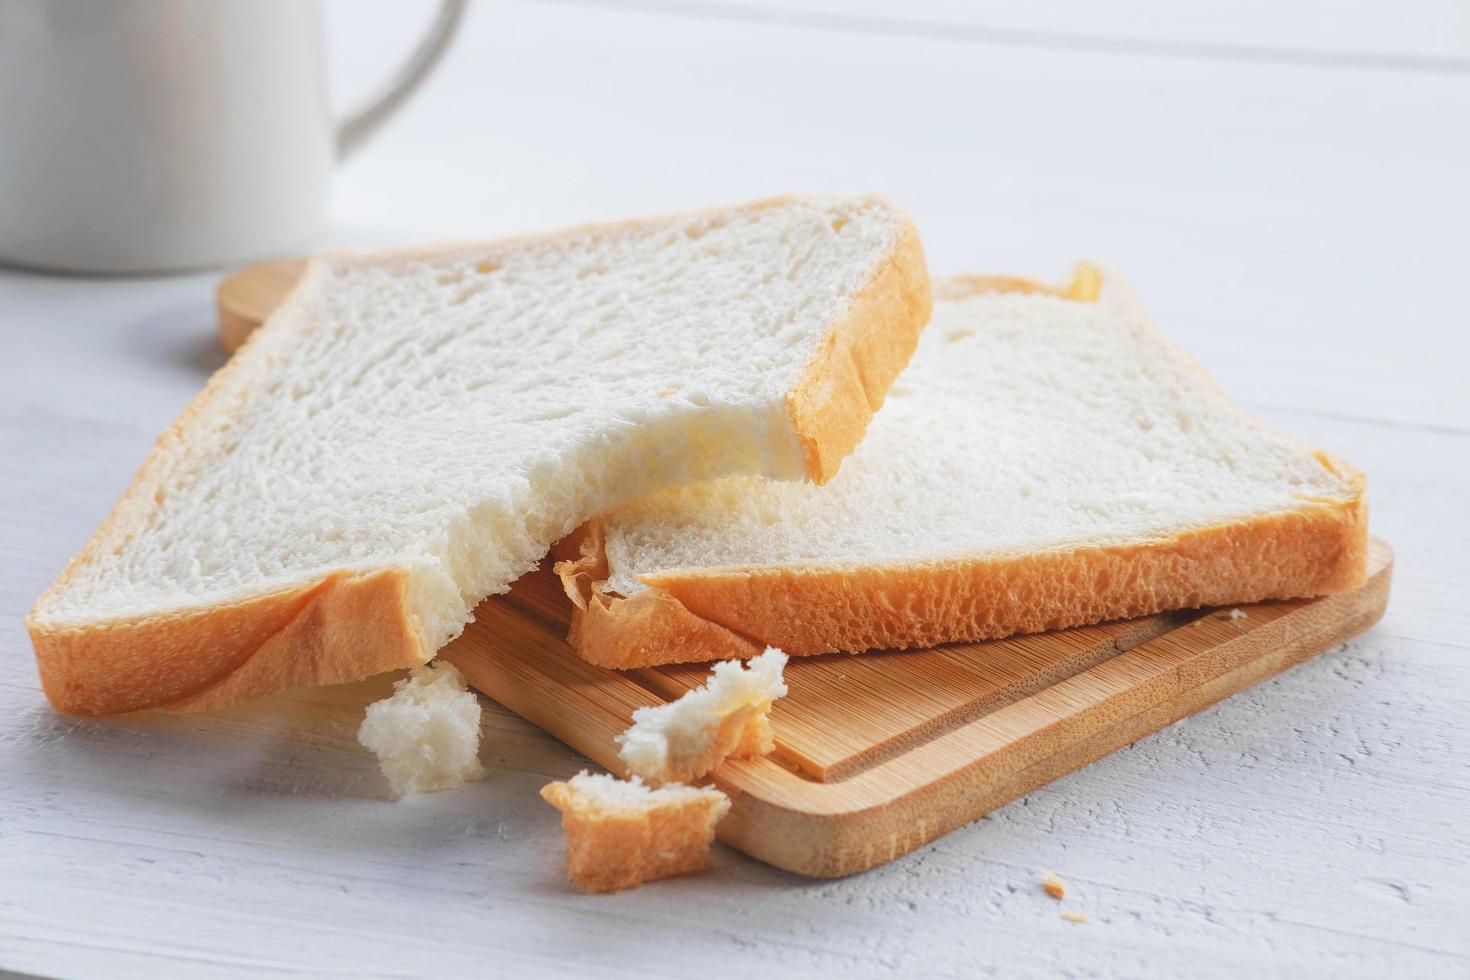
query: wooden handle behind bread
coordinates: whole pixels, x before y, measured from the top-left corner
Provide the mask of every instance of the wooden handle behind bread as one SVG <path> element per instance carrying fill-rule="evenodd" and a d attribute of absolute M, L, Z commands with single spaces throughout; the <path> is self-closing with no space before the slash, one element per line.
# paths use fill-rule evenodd
<path fill-rule="evenodd" d="M 306 264 L 304 259 L 269 261 L 243 267 L 225 277 L 217 289 L 218 336 L 221 346 L 232 354 L 284 298 L 302 274 Z"/>

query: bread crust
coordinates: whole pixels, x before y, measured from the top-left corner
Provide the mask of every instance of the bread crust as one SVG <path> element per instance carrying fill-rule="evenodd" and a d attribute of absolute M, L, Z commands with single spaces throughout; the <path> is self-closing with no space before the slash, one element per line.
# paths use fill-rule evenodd
<path fill-rule="evenodd" d="M 746 657 L 770 644 L 792 655 L 918 648 L 1092 624 L 1179 609 L 1319 595 L 1358 588 L 1367 578 L 1368 514 L 1363 474 L 1320 451 L 1317 461 L 1349 482 L 1350 493 L 1342 499 L 1303 499 L 1300 507 L 1136 542 L 1055 547 L 1036 552 L 871 566 L 812 565 L 723 569 L 686 568 L 642 577 L 648 589 L 626 598 L 606 593 L 605 528 L 592 521 L 583 533 L 581 563 L 556 566 L 574 603 L 569 641 L 581 656 L 601 666 L 620 668 Z M 967 276 L 936 283 L 935 292 L 946 299 L 992 291 L 1029 292 L 1057 290 L 1012 277 Z M 1125 301 L 1139 305 L 1124 287 Z"/>
<path fill-rule="evenodd" d="M 761 569 L 650 577 L 648 582 L 693 614 L 717 624 L 739 624 L 751 634 L 794 655 L 875 649 L 919 648 L 1126 619 L 1177 609 L 1318 595 L 1354 589 L 1366 580 L 1367 529 L 1366 506 L 1361 497 L 1187 532 L 1138 545 L 1061 548 L 1033 554 L 850 569 L 832 568 Z"/>
<path fill-rule="evenodd" d="M 568 640 L 582 658 L 599 666 L 614 668 L 655 666 L 672 663 L 748 658 L 759 654 L 764 647 L 733 631 L 697 615 L 664 590 L 650 589 L 627 598 L 607 593 L 603 587 L 608 574 L 603 524 L 593 519 L 552 549 L 559 560 L 552 566 L 574 608 Z"/>
<path fill-rule="evenodd" d="M 775 645 L 791 655 L 920 648 L 1127 619 L 1177 609 L 1318 595 L 1355 589 L 1366 580 L 1367 504 L 1361 493 L 1351 498 L 1199 529 L 1139 544 L 1072 547 L 1023 554 L 863 567 L 812 566 L 682 571 L 645 577 L 649 589 L 629 599 L 607 596 L 593 583 L 596 604 L 574 609 L 569 640 L 581 656 L 591 650 L 600 666 L 625 668 L 750 656 L 750 650 Z M 729 636 L 719 646 L 702 647 L 699 640 L 713 629 Z M 662 648 L 656 645 L 671 633 L 683 642 Z M 638 614 L 629 616 L 620 606 L 637 606 Z"/>
<path fill-rule="evenodd" d="M 932 296 L 928 273 L 917 229 L 900 208 L 890 205 L 904 220 L 894 252 L 859 291 L 851 305 L 810 360 L 801 379 L 786 400 L 803 452 L 808 479 L 823 484 L 837 472 L 841 462 L 857 445 L 891 385 L 908 362 L 932 313 Z"/>
<path fill-rule="evenodd" d="M 408 575 L 396 568 L 367 574 L 335 573 L 322 581 L 223 606 L 48 632 L 28 623 L 45 693 L 54 707 L 72 714 L 106 714 L 158 707 L 193 711 L 219 707 L 285 688 L 345 682 L 388 669 L 417 666 L 433 655 L 423 647 L 407 611 Z"/>
<path fill-rule="evenodd" d="M 149 708 L 208 710 L 287 688 L 344 682 L 388 670 L 423 664 L 434 655 L 433 643 L 421 634 L 410 604 L 410 570 L 391 568 L 365 573 L 334 572 L 310 582 L 231 603 L 79 625 L 51 623 L 37 612 L 117 535 L 137 525 L 163 481 L 164 466 L 185 431 L 208 412 L 229 412 L 233 408 L 219 403 L 251 345 L 266 341 L 308 296 L 321 269 L 334 253 L 312 259 L 290 294 L 165 431 L 109 515 L 26 618 L 45 694 L 55 709 L 74 715 L 103 715 Z M 928 280 L 916 232 L 907 216 L 892 255 L 876 269 L 814 355 L 787 401 L 810 479 L 824 481 L 856 443 L 889 384 L 907 362 L 929 313 Z M 567 229 L 473 246 L 493 256 L 496 250 L 567 235 L 605 235 L 681 215 Z M 440 249 L 406 248 L 389 253 L 404 262 Z M 791 199 L 784 197 L 754 203 L 750 208 L 776 207 Z M 703 644 L 716 629 L 691 623 Z M 651 620 L 675 622 L 666 612 Z"/>

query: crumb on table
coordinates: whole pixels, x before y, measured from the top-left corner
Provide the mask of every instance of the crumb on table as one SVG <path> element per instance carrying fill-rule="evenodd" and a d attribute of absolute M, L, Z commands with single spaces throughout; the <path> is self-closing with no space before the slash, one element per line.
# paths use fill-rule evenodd
<path fill-rule="evenodd" d="M 1083 923 L 1088 921 L 1087 915 L 1083 913 L 1074 911 L 1060 912 L 1060 917 L 1067 921 L 1075 923 Z"/>
<path fill-rule="evenodd" d="M 1049 895 L 1055 899 L 1060 900 L 1065 897 L 1065 886 L 1063 881 L 1055 872 L 1047 871 L 1042 874 L 1042 888 Z"/>

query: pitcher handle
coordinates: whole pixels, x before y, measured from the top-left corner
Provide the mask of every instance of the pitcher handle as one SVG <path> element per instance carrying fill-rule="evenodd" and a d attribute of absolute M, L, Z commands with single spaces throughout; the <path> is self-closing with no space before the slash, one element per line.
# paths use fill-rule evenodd
<path fill-rule="evenodd" d="M 435 18 L 426 35 L 399 70 L 379 94 L 365 105 L 339 122 L 336 135 L 336 152 L 339 161 L 347 159 L 394 113 L 400 108 L 429 76 L 446 51 L 462 20 L 468 0 L 442 0 Z"/>

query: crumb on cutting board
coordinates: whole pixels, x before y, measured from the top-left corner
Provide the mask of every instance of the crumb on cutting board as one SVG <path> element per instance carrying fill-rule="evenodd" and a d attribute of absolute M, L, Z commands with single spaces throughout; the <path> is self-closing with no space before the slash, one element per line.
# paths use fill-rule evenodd
<path fill-rule="evenodd" d="M 1049 895 L 1055 899 L 1060 900 L 1065 897 L 1065 886 L 1063 880 L 1055 872 L 1045 871 L 1042 876 L 1042 888 Z"/>
<path fill-rule="evenodd" d="M 1247 619 L 1248 614 L 1240 608 L 1232 608 L 1229 613 L 1231 620 Z"/>
<path fill-rule="evenodd" d="M 710 773 L 728 757 L 755 758 L 769 754 L 775 746 L 769 720 L 772 703 L 789 691 L 782 675 L 788 656 L 777 648 L 769 647 L 743 664 L 737 660 L 715 663 L 707 683 L 666 704 L 639 708 L 632 713 L 633 725 L 616 738 L 620 756 L 630 774 L 640 776 L 652 786 L 668 783 L 691 783 Z"/>

